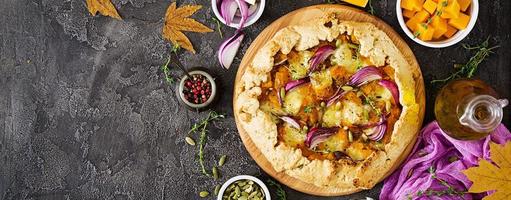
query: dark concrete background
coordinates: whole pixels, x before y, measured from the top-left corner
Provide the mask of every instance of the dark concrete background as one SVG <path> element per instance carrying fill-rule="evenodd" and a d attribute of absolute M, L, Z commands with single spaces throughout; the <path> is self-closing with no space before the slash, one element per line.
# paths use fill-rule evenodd
<path fill-rule="evenodd" d="M 205 189 L 212 191 L 213 187 L 230 177 L 241 174 L 249 174 L 267 178 L 247 153 L 238 136 L 232 114 L 232 86 L 237 66 L 244 51 L 263 28 L 282 15 L 298 8 L 324 2 L 308 0 L 301 1 L 269 0 L 263 18 L 246 30 L 247 36 L 232 68 L 228 70 L 221 69 L 215 55 L 222 40 L 216 32 L 203 35 L 188 33 L 198 51 L 196 55 L 182 52 L 180 60 L 188 67 L 205 66 L 216 74 L 221 85 L 219 102 L 212 109 L 227 114 L 227 118 L 211 125 L 206 148 L 207 166 L 212 166 L 222 153 L 229 155 L 226 165 L 220 169 L 222 174 L 221 180 L 215 181 L 200 174 L 196 157 L 197 148 L 188 145 L 183 141 L 187 131 L 193 123 L 207 114 L 187 110 L 179 105 L 173 91 L 174 87 L 163 82 L 160 67 L 165 61 L 171 45 L 161 38 L 164 12 L 171 1 L 151 0 L 113 0 L 124 20 L 120 21 L 101 16 L 93 17 L 88 14 L 84 0 L 0 0 L 0 199 L 198 199 L 198 192 Z M 489 83 L 504 97 L 511 98 L 510 56 L 511 0 L 482 0 L 477 25 L 464 43 L 476 44 L 491 36 L 491 43 L 501 45 L 488 60 L 482 63 L 477 76 Z M 407 38 L 399 27 L 395 15 L 395 0 L 373 0 L 376 14 L 396 29 L 413 49 L 423 71 L 427 89 L 427 112 L 425 122 L 433 120 L 433 102 L 437 87 L 428 83 L 433 79 L 445 77 L 452 72 L 453 63 L 467 61 L 470 54 L 458 45 L 443 49 L 432 49 L 420 46 Z M 330 198 L 316 198 L 286 188 L 290 199 L 359 199 L 368 196 L 376 199 L 381 188 L 381 183 L 371 190 L 344 197 Z M 215 24 L 211 19 L 210 0 L 183 0 L 177 4 L 201 4 L 205 7 L 193 17 L 213 28 Z M 223 26 L 224 35 L 230 35 L 235 30 Z M 510 122 L 508 106 L 504 123 L 509 126 Z M 172 75 L 180 75 L 179 70 L 173 68 Z"/>

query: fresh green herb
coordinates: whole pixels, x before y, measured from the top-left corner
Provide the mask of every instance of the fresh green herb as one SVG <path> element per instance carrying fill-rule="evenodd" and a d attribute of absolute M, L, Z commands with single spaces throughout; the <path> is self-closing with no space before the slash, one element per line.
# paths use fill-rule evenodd
<path fill-rule="evenodd" d="M 221 24 L 219 20 L 215 17 L 213 15 L 212 20 L 216 23 L 216 27 L 219 34 L 221 38 L 223 38 L 223 34 L 221 30 Z"/>
<path fill-rule="evenodd" d="M 164 77 L 166 82 L 171 85 L 172 84 L 175 82 L 175 79 L 171 76 L 169 66 L 171 60 L 171 56 L 170 54 L 175 53 L 177 53 L 178 50 L 180 50 L 180 46 L 178 45 L 174 45 L 172 48 L 170 53 L 168 57 L 167 61 L 161 68 L 162 72 L 163 70 Z"/>
<path fill-rule="evenodd" d="M 465 195 L 468 191 L 462 191 L 458 190 L 444 180 L 437 177 L 435 171 L 435 169 L 431 166 L 432 167 L 428 168 L 428 172 L 431 174 L 431 178 L 432 178 L 437 181 L 441 184 L 447 188 L 443 190 L 435 190 L 431 189 L 423 190 L 419 190 L 415 193 L 415 197 L 419 197 L 426 196 L 428 197 L 435 196 L 441 197 L 445 195 L 454 196 L 461 196 Z M 414 194 L 408 194 L 407 197 L 409 199 L 414 199 Z"/>
<path fill-rule="evenodd" d="M 373 110 L 375 110 L 378 116 L 381 116 L 381 112 L 380 109 L 378 109 L 375 105 L 375 104 L 374 100 L 362 93 L 362 94 L 364 97 L 364 102 L 365 104 L 369 104 Z"/>
<path fill-rule="evenodd" d="M 206 142 L 206 136 L 208 123 L 221 118 L 225 118 L 225 116 L 217 113 L 214 111 L 210 111 L 206 119 L 203 120 L 199 123 L 195 123 L 189 131 L 188 134 L 195 133 L 193 132 L 198 132 L 200 133 L 199 146 L 199 150 L 198 155 L 199 159 L 199 163 L 201 167 L 201 171 L 204 175 L 209 176 L 211 175 L 207 172 L 207 171 L 204 164 L 204 146 Z"/>
<path fill-rule="evenodd" d="M 304 112 L 307 113 L 311 113 L 313 108 L 315 107 L 312 105 L 307 105 L 306 107 L 305 105 Z"/>
<path fill-rule="evenodd" d="M 418 31 L 417 30 L 414 34 L 414 39 L 420 36 L 420 32 Z"/>
<path fill-rule="evenodd" d="M 440 82 L 442 83 L 458 78 L 462 77 L 466 77 L 471 78 L 474 74 L 478 67 L 478 65 L 494 52 L 492 51 L 500 46 L 489 47 L 489 36 L 485 41 L 480 44 L 476 46 L 471 46 L 464 44 L 461 46 L 465 49 L 469 51 L 476 50 L 477 52 L 471 57 L 467 63 L 463 64 L 455 64 L 455 69 L 459 69 L 445 79 L 435 80 L 431 81 L 431 83 L 436 83 Z"/>
<path fill-rule="evenodd" d="M 368 12 L 372 15 L 376 14 L 375 13 L 375 11 L 372 5 L 372 0 L 369 0 L 367 4 L 368 6 Z"/>
<path fill-rule="evenodd" d="M 276 192 L 276 199 L 279 200 L 287 200 L 287 197 L 286 192 L 285 192 L 280 184 L 271 179 L 269 179 L 265 182 L 267 182 L 269 186 L 275 187 L 277 191 Z"/>

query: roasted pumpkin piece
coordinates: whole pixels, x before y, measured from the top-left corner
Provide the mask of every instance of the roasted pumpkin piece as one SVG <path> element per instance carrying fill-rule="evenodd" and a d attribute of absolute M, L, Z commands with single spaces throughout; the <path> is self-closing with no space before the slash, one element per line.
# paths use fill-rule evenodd
<path fill-rule="evenodd" d="M 428 13 L 433 14 L 434 14 L 435 11 L 437 7 L 437 3 L 432 0 L 426 0 L 424 4 L 423 5 L 423 9 L 427 11 Z"/>
<path fill-rule="evenodd" d="M 447 32 L 447 20 L 444 19 L 438 16 L 434 16 L 431 21 L 431 26 L 433 26 L 435 30 L 433 34 L 433 38 L 435 39 L 439 39 L 443 34 Z"/>
<path fill-rule="evenodd" d="M 418 38 L 424 41 L 427 41 L 432 40 L 435 29 L 434 30 L 433 26 L 423 23 L 419 25 L 416 32 Z"/>
<path fill-rule="evenodd" d="M 401 8 L 412 11 L 417 11 L 415 12 L 422 10 L 422 6 L 424 2 L 424 0 L 402 0 L 400 5 L 401 7 Z"/>
<path fill-rule="evenodd" d="M 416 12 L 411 10 L 407 10 L 405 8 L 402 12 L 403 16 L 407 18 L 412 18 L 415 14 Z"/>
<path fill-rule="evenodd" d="M 458 29 L 459 30 L 465 29 L 467 26 L 470 20 L 470 16 L 466 15 L 462 13 L 459 13 L 459 16 L 457 18 L 453 18 L 449 19 L 449 25 L 450 25 Z"/>
<path fill-rule="evenodd" d="M 406 26 L 413 32 L 417 31 L 419 25 L 427 20 L 429 16 L 430 16 L 428 12 L 424 10 L 422 10 L 418 12 L 411 18 L 406 22 Z"/>
<path fill-rule="evenodd" d="M 458 17 L 460 13 L 460 6 L 457 0 L 440 0 L 438 3 L 437 8 L 441 13 L 440 17 L 441 16 L 443 18 L 458 18 Z"/>
<path fill-rule="evenodd" d="M 455 28 L 449 25 L 447 25 L 447 30 L 444 34 L 445 37 L 449 38 L 453 36 L 458 30 Z"/>
<path fill-rule="evenodd" d="M 460 6 L 461 11 L 466 12 L 464 11 L 468 11 L 467 10 L 470 5 L 472 0 L 458 0 L 458 2 Z"/>
<path fill-rule="evenodd" d="M 308 73 L 309 63 L 310 58 L 313 56 L 313 52 L 309 51 L 302 51 L 298 52 L 294 51 L 291 51 L 288 55 L 288 61 L 289 65 L 288 68 L 292 79 L 295 80 L 306 77 Z"/>
<path fill-rule="evenodd" d="M 341 0 L 343 1 L 360 7 L 365 7 L 367 4 L 369 0 Z"/>
<path fill-rule="evenodd" d="M 274 88 L 278 90 L 281 88 L 283 88 L 287 82 L 289 82 L 291 78 L 290 75 L 289 71 L 286 67 L 282 66 L 280 67 L 279 67 L 275 73 L 274 82 Z"/>

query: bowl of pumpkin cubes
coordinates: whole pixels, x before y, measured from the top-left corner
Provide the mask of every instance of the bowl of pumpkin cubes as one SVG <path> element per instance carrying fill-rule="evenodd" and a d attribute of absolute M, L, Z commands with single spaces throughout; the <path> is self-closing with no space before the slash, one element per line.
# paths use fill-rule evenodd
<path fill-rule="evenodd" d="M 397 0 L 396 8 L 397 16 L 400 26 L 408 36 L 414 41 L 425 46 L 435 48 L 442 48 L 454 45 L 466 37 L 475 25 L 479 10 L 479 5 L 478 0 Z"/>

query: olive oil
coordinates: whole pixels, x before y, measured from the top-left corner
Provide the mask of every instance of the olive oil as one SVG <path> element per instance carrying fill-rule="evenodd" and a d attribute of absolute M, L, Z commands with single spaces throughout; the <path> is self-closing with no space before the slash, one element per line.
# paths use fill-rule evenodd
<path fill-rule="evenodd" d="M 437 95 L 435 102 L 435 115 L 441 129 L 450 136 L 456 139 L 465 140 L 474 140 L 482 138 L 486 136 L 499 126 L 502 120 L 503 114 L 503 109 L 508 103 L 507 99 L 497 99 L 497 93 L 489 86 L 480 80 L 474 79 L 458 79 L 450 82 L 443 87 Z"/>

